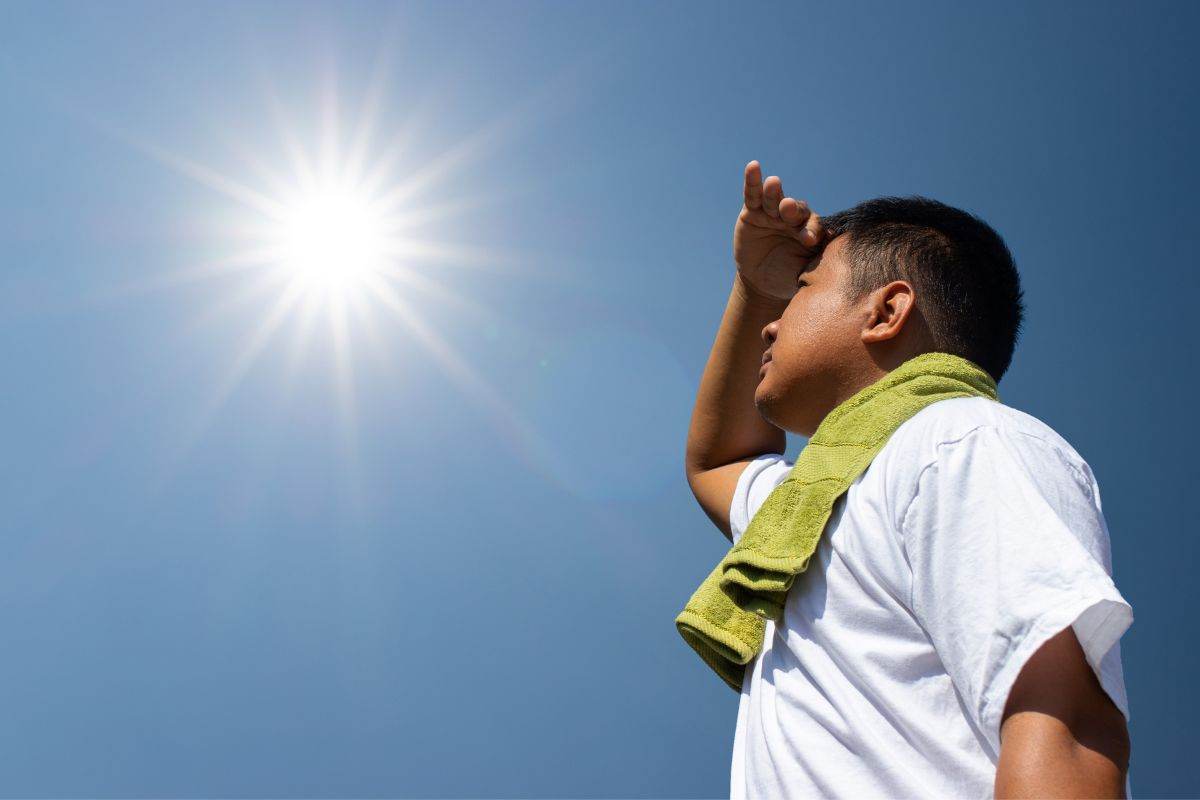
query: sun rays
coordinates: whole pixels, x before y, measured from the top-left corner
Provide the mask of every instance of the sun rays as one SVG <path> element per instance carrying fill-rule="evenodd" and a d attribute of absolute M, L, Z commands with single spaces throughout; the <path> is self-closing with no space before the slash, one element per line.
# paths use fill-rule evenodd
<path fill-rule="evenodd" d="M 498 252 L 490 254 L 425 237 L 438 222 L 470 203 L 461 200 L 410 210 L 405 202 L 419 194 L 411 176 L 407 182 L 393 174 L 401 162 L 393 151 L 374 163 L 370 158 L 371 131 L 363 129 L 377 114 L 367 109 L 349 142 L 338 140 L 340 114 L 334 94 L 327 94 L 322 112 L 322 145 L 313 153 L 301 147 L 299 132 L 282 127 L 279 132 L 289 171 L 286 175 L 259 161 L 251 171 L 262 179 L 262 187 L 247 185 L 214 170 L 157 150 L 153 155 L 218 192 L 239 209 L 237 222 L 223 232 L 232 249 L 219 268 L 239 271 L 239 285 L 205 315 L 213 321 L 226 315 L 223 306 L 261 305 L 256 325 L 241 338 L 241 345 L 183 438 L 180 456 L 192 448 L 247 375 L 286 330 L 295 334 L 286 347 L 289 376 L 302 366 L 311 347 L 320 340 L 333 357 L 329 383 L 337 402 L 340 435 L 349 475 L 356 472 L 358 441 L 354 364 L 356 347 L 374 347 L 377 361 L 386 360 L 385 335 L 377 328 L 381 318 L 396 322 L 409 331 L 404 341 L 428 345 L 431 335 L 401 293 L 424 290 L 454 297 L 458 312 L 490 319 L 490 312 L 433 275 L 435 267 L 471 265 L 503 270 L 513 257 Z M 420 170 L 415 182 L 434 180 L 438 170 Z M 440 339 L 430 352 L 451 347 Z M 461 384 L 478 386 L 478 376 Z M 359 495 L 360 486 L 350 486 L 351 495 Z M 509 407 L 498 413 L 516 414 Z"/>
<path fill-rule="evenodd" d="M 301 369 L 311 369 L 309 354 L 318 343 L 332 358 L 327 382 L 336 403 L 347 474 L 355 475 L 359 440 L 355 367 L 357 351 L 364 350 L 384 369 L 397 348 L 422 349 L 515 449 L 540 464 L 567 465 L 538 431 L 424 315 L 431 302 L 444 306 L 447 314 L 486 331 L 504 330 L 532 339 L 515 320 L 498 315 L 464 291 L 454 279 L 468 269 L 528 278 L 559 280 L 564 276 L 536 268 L 536 258 L 475 243 L 454 241 L 445 233 L 472 228 L 459 222 L 535 187 L 482 187 L 462 178 L 472 165 L 540 115 L 561 112 L 578 88 L 574 71 L 565 71 L 490 122 L 429 158 L 413 158 L 423 122 L 433 116 L 430 103 L 415 103 L 397 124 L 385 120 L 387 64 L 381 60 L 349 125 L 331 69 L 319 87 L 315 127 L 295 123 L 268 80 L 261 81 L 263 120 L 256 130 L 269 131 L 272 142 L 252 146 L 235 135 L 213 137 L 227 145 L 238 167 L 215 167 L 93 118 L 92 124 L 213 193 L 216 224 L 205 227 L 206 261 L 155 274 L 107 293 L 110 300 L 186 289 L 207 282 L 221 287 L 197 314 L 179 321 L 179 330 L 196 335 L 228 326 L 235 316 L 243 326 L 223 372 L 210 381 L 159 476 L 164 484 L 263 359 L 282 358 L 289 384 Z"/>
<path fill-rule="evenodd" d="M 344 112 L 330 81 L 319 95 L 317 132 L 294 123 L 267 85 L 264 120 L 276 139 L 256 155 L 241 142 L 232 145 L 238 168 L 215 168 L 94 119 L 90 122 L 213 193 L 216 224 L 205 225 L 206 249 L 216 252 L 207 261 L 152 275 L 108 292 L 110 299 L 160 293 L 212 282 L 222 288 L 198 313 L 180 320 L 179 330 L 197 335 L 228 326 L 235 316 L 244 325 L 226 366 L 195 405 L 159 476 L 165 483 L 260 362 L 270 356 L 283 358 L 289 387 L 295 376 L 319 363 L 332 363 L 326 384 L 334 397 L 350 498 L 362 493 L 353 476 L 359 475 L 355 363 L 360 349 L 372 354 L 374 365 L 387 369 L 399 350 L 424 349 L 471 400 L 479 404 L 518 449 L 545 449 L 536 430 L 421 314 L 432 300 L 468 324 L 514 330 L 515 320 L 503 319 L 455 284 L 456 271 L 480 269 L 515 276 L 535 275 L 526 257 L 436 234 L 461 228 L 454 220 L 506 199 L 503 192 L 472 185 L 457 193 L 444 191 L 453 177 L 539 111 L 520 107 L 430 158 L 414 162 L 410 148 L 419 138 L 418 113 L 391 128 L 383 123 L 384 81 L 377 79 L 369 86 L 354 124 L 343 125 Z M 332 358 L 313 360 L 308 357 L 317 344 Z"/>

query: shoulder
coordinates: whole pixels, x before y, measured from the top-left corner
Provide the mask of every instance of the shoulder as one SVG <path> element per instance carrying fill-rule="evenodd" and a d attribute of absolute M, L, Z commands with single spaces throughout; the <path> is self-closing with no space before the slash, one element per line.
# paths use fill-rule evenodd
<path fill-rule="evenodd" d="M 1046 423 L 1024 411 L 984 397 L 962 397 L 943 400 L 930 404 L 907 420 L 895 431 L 889 442 L 889 448 L 894 442 L 907 451 L 928 449 L 931 456 L 935 456 L 937 448 L 960 441 L 981 428 L 993 429 L 1005 437 L 1029 443 L 1037 443 L 1060 450 L 1069 460 L 1084 460 L 1065 439 Z"/>
<path fill-rule="evenodd" d="M 1017 449 L 1052 451 L 1057 457 L 1073 466 L 1086 467 L 1086 462 L 1071 444 L 1046 423 L 1026 412 L 982 396 L 942 400 L 931 404 L 906 421 L 893 433 L 881 454 L 900 467 L 920 468 L 933 464 L 946 449 L 962 443 L 991 442 L 1001 441 Z"/>
<path fill-rule="evenodd" d="M 1099 490 L 1090 467 L 1072 445 L 1045 422 L 1026 412 L 987 398 L 969 397 L 943 400 L 931 404 L 903 423 L 893 434 L 878 457 L 898 512 L 897 525 L 902 520 L 905 510 L 917 496 L 924 475 L 952 457 L 955 470 L 968 471 L 977 465 L 982 468 L 1002 464 L 1009 474 L 1016 472 L 1045 481 L 1066 481 L 1082 489 L 1099 507 Z"/>
<path fill-rule="evenodd" d="M 793 461 L 788 461 L 784 455 L 768 453 L 754 459 L 741 471 L 733 496 L 730 511 L 731 538 L 735 544 L 749 525 L 750 521 L 769 495 L 787 476 L 794 465 Z"/>

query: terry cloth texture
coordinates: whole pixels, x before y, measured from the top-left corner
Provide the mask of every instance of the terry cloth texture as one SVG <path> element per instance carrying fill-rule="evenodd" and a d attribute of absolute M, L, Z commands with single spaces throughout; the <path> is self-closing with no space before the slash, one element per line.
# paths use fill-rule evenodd
<path fill-rule="evenodd" d="M 745 668 L 762 648 L 766 619 L 779 620 L 787 593 L 797 575 L 806 570 L 836 501 L 868 466 L 891 435 L 903 422 L 933 402 L 954 397 L 982 396 L 999 401 L 994 380 L 986 371 L 967 359 L 949 353 L 933 352 L 917 355 L 835 407 L 826 415 L 797 459 L 787 478 L 769 495 L 742 536 L 699 586 L 675 620 L 680 635 L 736 693 L 742 690 Z"/>

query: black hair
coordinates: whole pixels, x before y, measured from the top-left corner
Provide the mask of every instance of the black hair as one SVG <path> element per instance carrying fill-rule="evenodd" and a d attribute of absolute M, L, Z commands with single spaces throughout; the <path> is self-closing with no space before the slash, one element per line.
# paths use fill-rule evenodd
<path fill-rule="evenodd" d="M 846 234 L 845 254 L 851 270 L 845 291 L 854 301 L 893 280 L 906 280 L 915 287 L 919 308 L 928 325 L 937 350 L 961 356 L 981 366 L 998 383 L 1010 364 L 1024 317 L 1023 293 L 1013 257 L 1000 235 L 983 220 L 967 212 L 922 196 L 877 198 L 821 219 L 831 238 Z"/>

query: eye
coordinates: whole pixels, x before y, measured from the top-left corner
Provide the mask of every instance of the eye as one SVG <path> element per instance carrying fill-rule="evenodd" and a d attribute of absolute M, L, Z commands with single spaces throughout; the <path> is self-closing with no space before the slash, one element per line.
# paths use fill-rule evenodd
<path fill-rule="evenodd" d="M 797 282 L 797 288 L 808 285 L 808 282 L 803 280 L 804 279 L 799 279 Z"/>

